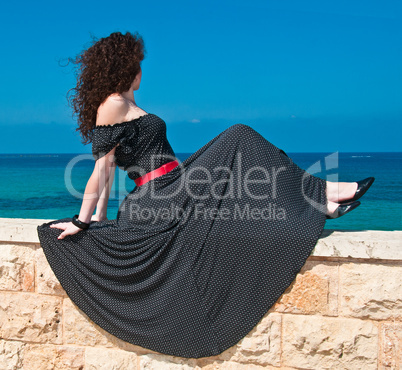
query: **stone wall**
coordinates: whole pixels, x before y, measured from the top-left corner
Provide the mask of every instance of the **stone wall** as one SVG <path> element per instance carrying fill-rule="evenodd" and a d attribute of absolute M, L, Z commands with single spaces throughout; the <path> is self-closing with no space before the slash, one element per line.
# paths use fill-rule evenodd
<path fill-rule="evenodd" d="M 36 226 L 48 220 L 18 219 L 0 219 L 0 369 L 128 369 L 364 369 L 402 369 L 402 231 L 325 231 L 315 249 L 295 281 L 254 329 L 239 343 L 218 356 L 198 359 L 187 359 L 164 355 L 124 342 L 109 334 L 92 322 L 69 299 L 53 274 L 40 247 L 36 232 Z"/>

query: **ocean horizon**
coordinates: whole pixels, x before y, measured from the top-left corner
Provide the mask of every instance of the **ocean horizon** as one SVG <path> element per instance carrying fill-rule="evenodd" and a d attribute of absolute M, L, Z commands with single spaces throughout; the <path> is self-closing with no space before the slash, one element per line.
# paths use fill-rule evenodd
<path fill-rule="evenodd" d="M 5 218 L 50 219 L 54 220 L 72 216 L 79 213 L 84 189 L 93 169 L 94 161 L 91 153 L 0 153 L 0 217 Z M 402 230 L 402 152 L 302 152 L 295 153 L 287 152 L 290 158 L 299 166 L 314 175 L 332 181 L 356 181 L 373 175 L 377 179 L 361 200 L 361 205 L 351 213 L 338 219 L 326 221 L 325 229 L 362 230 Z M 109 200 L 108 219 L 116 218 L 119 206 L 126 195 L 135 188 L 135 184 L 124 171 L 117 169 Z M 176 157 L 182 162 L 193 153 L 176 153 Z"/>

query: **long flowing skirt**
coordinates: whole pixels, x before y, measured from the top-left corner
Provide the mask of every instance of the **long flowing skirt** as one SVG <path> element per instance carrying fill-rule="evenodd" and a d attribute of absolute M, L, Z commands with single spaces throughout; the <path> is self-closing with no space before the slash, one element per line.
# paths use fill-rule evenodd
<path fill-rule="evenodd" d="M 122 340 L 165 354 L 195 358 L 216 355 L 234 345 L 247 335 L 292 282 L 315 246 L 325 224 L 326 192 L 326 181 L 310 174 L 299 167 L 283 152 L 248 125 L 234 124 L 215 137 L 170 172 L 134 189 L 122 201 L 116 219 L 92 223 L 90 228 L 58 240 L 61 230 L 49 228 L 50 224 L 72 219 L 57 220 L 38 226 L 38 233 L 43 250 L 52 269 L 71 300 L 98 325 Z"/>

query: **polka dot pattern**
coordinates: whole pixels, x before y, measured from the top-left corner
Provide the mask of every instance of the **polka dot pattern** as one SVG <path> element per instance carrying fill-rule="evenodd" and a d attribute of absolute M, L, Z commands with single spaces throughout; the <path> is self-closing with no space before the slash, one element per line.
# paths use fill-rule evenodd
<path fill-rule="evenodd" d="M 72 219 L 57 220 L 38 226 L 38 235 L 48 262 L 71 300 L 97 324 L 120 339 L 165 354 L 193 358 L 216 355 L 237 343 L 250 332 L 293 281 L 316 244 L 327 219 L 319 206 L 326 206 L 326 181 L 309 174 L 294 163 L 283 151 L 272 144 L 251 127 L 244 124 L 234 124 L 213 138 L 170 172 L 133 189 L 121 203 L 116 219 L 92 223 L 88 229 L 58 241 L 61 230 L 49 228 L 50 224 Z M 138 119 L 96 129 L 93 147 L 94 158 L 105 154 L 119 143 L 115 161 L 135 179 L 143 170 L 150 171 L 174 159 L 174 153 L 166 138 L 166 123 L 155 115 L 149 114 Z M 153 154 L 161 155 L 157 162 L 150 161 Z"/>
<path fill-rule="evenodd" d="M 94 135 L 92 145 L 92 152 L 95 159 L 96 160 L 105 155 L 117 145 L 115 153 L 115 159 L 116 163 L 122 170 L 127 171 L 128 176 L 132 179 L 139 177 L 164 164 L 175 159 L 175 154 L 166 137 L 166 125 L 164 121 L 155 115 L 151 114 L 147 114 L 133 120 L 112 125 L 96 126 L 94 130 Z"/>

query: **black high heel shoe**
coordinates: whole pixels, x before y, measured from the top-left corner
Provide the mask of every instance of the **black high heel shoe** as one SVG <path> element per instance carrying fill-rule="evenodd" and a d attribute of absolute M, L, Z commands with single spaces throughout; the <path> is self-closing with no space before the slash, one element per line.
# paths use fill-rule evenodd
<path fill-rule="evenodd" d="M 339 205 L 333 214 L 329 215 L 326 216 L 327 219 L 333 219 L 338 218 L 353 210 L 359 206 L 361 204 L 360 201 L 353 201 L 349 202 L 342 204 Z"/>
<path fill-rule="evenodd" d="M 376 179 L 373 177 L 368 177 L 368 178 L 358 181 L 357 182 L 358 186 L 354 196 L 350 199 L 338 202 L 340 203 L 338 204 L 345 204 L 358 199 L 362 197 L 370 187 L 374 181 Z"/>

